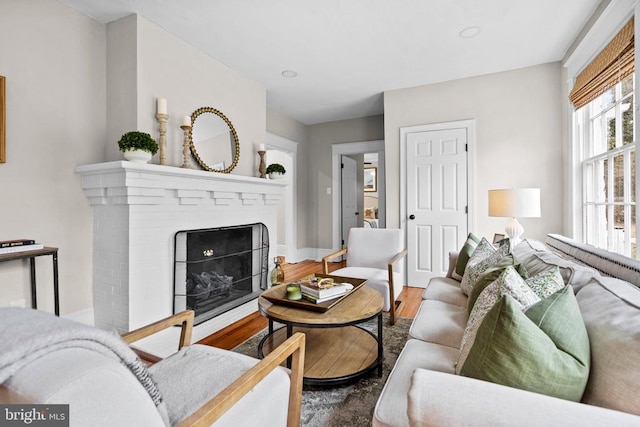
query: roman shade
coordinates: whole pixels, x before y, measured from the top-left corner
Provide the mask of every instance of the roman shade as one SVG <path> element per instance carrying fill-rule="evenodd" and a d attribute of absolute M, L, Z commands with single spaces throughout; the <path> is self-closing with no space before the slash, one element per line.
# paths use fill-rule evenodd
<path fill-rule="evenodd" d="M 632 18 L 597 56 L 577 77 L 569 98 L 576 109 L 581 108 L 634 72 L 634 19 Z"/>

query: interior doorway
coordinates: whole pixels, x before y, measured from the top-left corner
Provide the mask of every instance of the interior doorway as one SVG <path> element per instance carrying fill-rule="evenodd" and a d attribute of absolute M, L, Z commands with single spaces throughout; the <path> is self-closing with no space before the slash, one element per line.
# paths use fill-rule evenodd
<path fill-rule="evenodd" d="M 342 162 L 343 156 L 349 156 L 358 159 L 360 163 L 357 168 L 362 176 L 366 161 L 365 159 L 367 154 L 373 154 L 377 157 L 376 179 L 376 183 L 378 210 L 377 227 L 382 228 L 386 227 L 386 215 L 385 204 L 386 189 L 384 176 L 384 141 L 380 140 L 350 143 L 332 144 L 332 154 L 333 166 L 332 171 L 333 219 L 332 223 L 333 227 L 333 251 L 343 247 L 343 207 L 342 200 L 343 196 L 342 191 Z M 359 198 L 360 202 L 358 220 L 359 226 L 363 226 L 364 196 L 364 176 L 357 178 L 361 182 Z"/>

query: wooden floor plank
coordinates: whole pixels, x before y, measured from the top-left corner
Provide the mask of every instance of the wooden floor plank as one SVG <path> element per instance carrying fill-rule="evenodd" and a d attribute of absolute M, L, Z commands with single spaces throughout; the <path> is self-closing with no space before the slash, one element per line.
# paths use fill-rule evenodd
<path fill-rule="evenodd" d="M 213 334 L 202 339 L 198 343 L 217 347 L 225 349 L 232 349 L 257 333 L 268 325 L 268 320 L 256 312 L 232 324 Z M 404 287 L 398 299 L 403 302 L 400 309 L 396 313 L 399 318 L 414 318 L 422 301 L 422 293 L 424 289 L 412 287 Z M 313 261 L 304 261 L 293 264 L 284 263 L 282 267 L 285 274 L 285 278 L 286 282 L 298 280 L 316 273 L 322 273 L 322 263 Z M 329 270 L 332 271 L 344 267 L 344 263 L 338 262 L 329 264 Z"/>

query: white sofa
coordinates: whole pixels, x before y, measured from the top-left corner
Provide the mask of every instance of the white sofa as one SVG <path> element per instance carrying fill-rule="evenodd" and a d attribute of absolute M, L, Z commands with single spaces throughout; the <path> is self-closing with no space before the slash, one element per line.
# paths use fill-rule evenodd
<path fill-rule="evenodd" d="M 433 278 L 423 293 L 423 301 L 410 329 L 410 337 L 391 372 L 374 410 L 373 426 L 607 426 L 640 426 L 640 315 L 640 262 L 578 243 L 562 236 L 548 235 L 546 245 L 527 239 L 515 247 L 512 253 L 532 275 L 558 266 L 565 283 L 572 286 L 586 327 L 591 349 L 591 367 L 586 390 L 580 403 L 570 401 L 457 375 L 454 370 L 467 320 L 467 298 L 460 288 L 460 283 L 450 277 Z"/>

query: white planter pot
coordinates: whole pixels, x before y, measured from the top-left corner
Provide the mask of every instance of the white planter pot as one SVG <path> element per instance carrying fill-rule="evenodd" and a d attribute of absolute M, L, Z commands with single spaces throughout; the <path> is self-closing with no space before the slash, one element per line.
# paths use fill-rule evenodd
<path fill-rule="evenodd" d="M 279 172 L 273 172 L 269 174 L 269 179 L 274 180 L 281 179 L 283 176 L 283 174 Z"/>
<path fill-rule="evenodd" d="M 128 161 L 142 163 L 147 163 L 152 159 L 152 154 L 149 152 L 141 150 L 130 150 L 124 152 L 124 156 Z"/>

